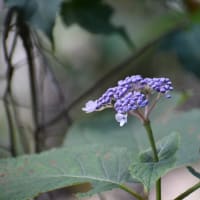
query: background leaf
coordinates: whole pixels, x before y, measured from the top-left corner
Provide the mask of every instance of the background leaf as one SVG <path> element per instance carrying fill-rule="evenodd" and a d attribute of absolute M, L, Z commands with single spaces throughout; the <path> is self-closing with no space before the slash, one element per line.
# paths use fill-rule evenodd
<path fill-rule="evenodd" d="M 198 49 L 200 44 L 199 40 L 200 26 L 198 25 L 194 25 L 189 27 L 188 28 L 188 29 L 177 31 L 173 33 L 172 33 L 162 41 L 161 46 L 161 50 L 168 52 L 173 51 L 175 51 L 178 58 L 183 67 L 188 71 L 196 75 L 194 76 L 200 77 L 199 60 L 198 53 Z"/>
<path fill-rule="evenodd" d="M 46 34 L 51 41 L 53 41 L 53 27 L 55 23 L 55 21 L 56 15 L 59 10 L 60 2 L 61 4 L 62 0 L 16 0 L 5 0 L 6 4 L 10 7 L 15 6 L 21 9 L 22 9 L 24 16 L 24 20 L 28 22 L 30 25 L 40 29 L 41 30 Z"/>
<path fill-rule="evenodd" d="M 102 145 L 89 145 L 89 146 L 59 149 L 60 150 L 54 150 L 38 155 L 25 156 L 14 159 L 4 159 L 0 160 L 0 199 L 13 200 L 22 200 L 29 199 L 41 193 L 63 187 L 74 185 L 79 185 L 83 183 L 90 183 L 92 188 L 89 194 L 92 194 L 112 189 L 129 180 L 129 176 L 128 167 L 130 163 L 131 157 L 126 148 L 107 148 Z"/>
<path fill-rule="evenodd" d="M 74 0 L 72 1 L 66 1 L 62 3 L 61 10 L 61 15 L 62 19 L 67 26 L 69 26 L 75 23 L 77 24 L 88 31 L 92 33 L 99 34 L 107 34 L 105 35 L 116 33 L 120 35 L 125 41 L 128 45 L 132 47 L 134 46 L 131 40 L 123 27 L 118 27 L 111 23 L 111 21 L 110 21 L 114 11 L 112 7 L 105 3 L 100 0 L 93 1 L 87 0 Z"/>

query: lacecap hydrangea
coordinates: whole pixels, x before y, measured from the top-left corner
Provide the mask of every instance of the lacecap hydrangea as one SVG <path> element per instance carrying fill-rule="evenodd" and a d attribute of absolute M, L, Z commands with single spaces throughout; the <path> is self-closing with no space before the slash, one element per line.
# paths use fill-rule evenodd
<path fill-rule="evenodd" d="M 167 98 L 171 98 L 170 91 L 173 91 L 172 83 L 169 78 L 163 78 L 165 77 L 157 78 L 144 78 L 139 75 L 127 76 L 124 80 L 119 80 L 117 86 L 109 88 L 104 92 L 102 96 L 95 100 L 91 100 L 87 102 L 85 106 L 82 110 L 89 113 L 102 110 L 106 108 L 113 108 L 116 112 L 115 117 L 116 121 L 120 123 L 120 126 L 123 126 L 127 121 L 128 114 L 134 115 L 138 117 L 143 121 L 148 120 L 149 114 L 155 105 L 159 98 L 163 95 Z"/>

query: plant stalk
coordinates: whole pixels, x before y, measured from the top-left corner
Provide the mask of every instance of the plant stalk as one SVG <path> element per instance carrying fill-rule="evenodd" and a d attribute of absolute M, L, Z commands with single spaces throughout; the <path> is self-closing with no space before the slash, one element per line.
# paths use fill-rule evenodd
<path fill-rule="evenodd" d="M 127 192 L 136 198 L 136 199 L 141 200 L 145 200 L 143 197 L 136 192 L 131 189 L 125 185 L 124 184 L 120 184 L 120 186 L 119 187 L 123 190 Z"/>
<path fill-rule="evenodd" d="M 200 188 L 200 182 L 199 182 L 184 192 L 174 199 L 175 200 L 181 200 L 188 196 L 189 195 L 196 190 Z"/>
<path fill-rule="evenodd" d="M 34 131 L 35 143 L 35 152 L 38 153 L 41 151 L 40 140 L 40 136 L 38 130 L 39 125 L 38 112 L 39 109 L 37 108 L 39 107 L 38 103 L 37 94 L 37 90 L 35 72 L 35 68 L 33 52 L 33 47 L 31 39 L 30 32 L 29 28 L 24 21 L 20 12 L 18 12 L 18 14 L 17 25 L 19 30 L 19 34 L 22 40 L 24 48 L 25 49 L 27 58 L 29 75 L 30 91 L 31 97 L 32 111 L 33 121 L 35 129 Z"/>
<path fill-rule="evenodd" d="M 10 145 L 11 156 L 16 157 L 18 155 L 17 140 L 17 136 L 15 131 L 14 124 L 12 118 L 12 114 L 9 106 L 8 101 L 12 99 L 11 96 L 11 83 L 12 79 L 13 71 L 12 59 L 16 44 L 17 38 L 17 33 L 15 32 L 12 43 L 10 51 L 9 52 L 9 48 L 7 46 L 7 41 L 10 31 L 11 31 L 10 28 L 15 10 L 14 8 L 10 8 L 5 18 L 4 25 L 3 38 L 3 50 L 4 56 L 7 66 L 6 76 L 7 86 L 6 86 L 4 95 L 3 99 L 4 105 L 7 121 L 9 135 Z"/>
<path fill-rule="evenodd" d="M 151 148 L 153 152 L 153 156 L 154 162 L 159 162 L 159 159 L 157 151 L 155 142 L 152 129 L 151 126 L 151 124 L 149 120 L 145 120 L 143 125 L 144 125 L 145 128 L 147 133 L 148 137 L 151 147 Z M 159 178 L 156 183 L 156 200 L 161 200 L 161 178 Z"/>
<path fill-rule="evenodd" d="M 13 124 L 12 119 L 11 113 L 7 102 L 8 101 L 4 100 L 4 106 L 6 114 L 7 119 L 8 129 L 10 140 L 10 147 L 11 155 L 14 157 L 16 157 L 18 153 L 17 148 L 17 142 L 16 135 L 15 133 Z"/>

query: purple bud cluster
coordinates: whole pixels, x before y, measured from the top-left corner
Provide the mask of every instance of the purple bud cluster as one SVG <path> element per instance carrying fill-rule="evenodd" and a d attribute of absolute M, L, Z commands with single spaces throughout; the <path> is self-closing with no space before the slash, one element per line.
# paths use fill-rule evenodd
<path fill-rule="evenodd" d="M 118 85 L 114 87 L 107 89 L 106 91 L 101 97 L 94 101 L 89 101 L 86 105 L 82 110 L 83 110 L 88 113 L 91 112 L 101 110 L 108 107 L 114 107 L 114 108 L 117 113 L 116 119 L 119 123 L 121 118 L 124 121 L 121 121 L 120 125 L 123 125 L 126 121 L 127 115 L 130 111 L 134 111 L 143 107 L 147 106 L 149 102 L 148 98 L 149 94 L 152 94 L 156 92 L 160 94 L 164 94 L 167 98 L 171 97 L 169 93 L 169 92 L 173 90 L 172 84 L 169 78 L 143 78 L 139 75 L 128 76 L 123 80 L 118 81 Z"/>
<path fill-rule="evenodd" d="M 135 91 L 133 92 L 129 92 L 124 96 L 120 99 L 117 99 L 114 105 L 115 110 L 119 113 L 127 113 L 132 110 L 136 110 L 147 105 L 148 104 L 148 100 L 146 99 L 145 95 L 140 92 Z"/>
<path fill-rule="evenodd" d="M 116 89 L 118 88 L 115 87 L 107 89 L 107 91 L 98 99 L 97 100 L 97 108 L 95 109 L 101 109 L 103 107 L 109 107 L 107 106 L 112 105 L 112 100 L 115 98 L 113 98 L 116 92 Z"/>
<path fill-rule="evenodd" d="M 168 92 L 173 90 L 172 84 L 169 78 L 147 78 L 143 80 L 147 83 L 146 84 L 150 87 L 150 89 L 155 91 L 159 93 L 166 94 L 164 95 L 168 98 L 171 97 L 168 93 Z"/>

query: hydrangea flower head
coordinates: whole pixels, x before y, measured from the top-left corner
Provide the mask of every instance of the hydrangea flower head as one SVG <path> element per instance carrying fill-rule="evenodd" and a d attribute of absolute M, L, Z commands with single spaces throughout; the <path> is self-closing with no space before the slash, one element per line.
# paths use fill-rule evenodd
<path fill-rule="evenodd" d="M 173 90 L 172 84 L 169 78 L 163 78 L 165 77 L 157 78 L 143 78 L 139 75 L 127 76 L 124 80 L 119 80 L 117 86 L 109 88 L 105 91 L 101 97 L 94 101 L 91 100 L 87 102 L 85 106 L 82 110 L 89 113 L 102 110 L 106 108 L 113 108 L 116 112 L 115 118 L 118 123 L 122 126 L 127 122 L 127 118 L 128 114 L 135 115 L 143 121 L 148 120 L 148 117 L 151 111 L 160 97 L 163 95 L 167 98 L 169 98 L 172 96 L 168 93 Z"/>

